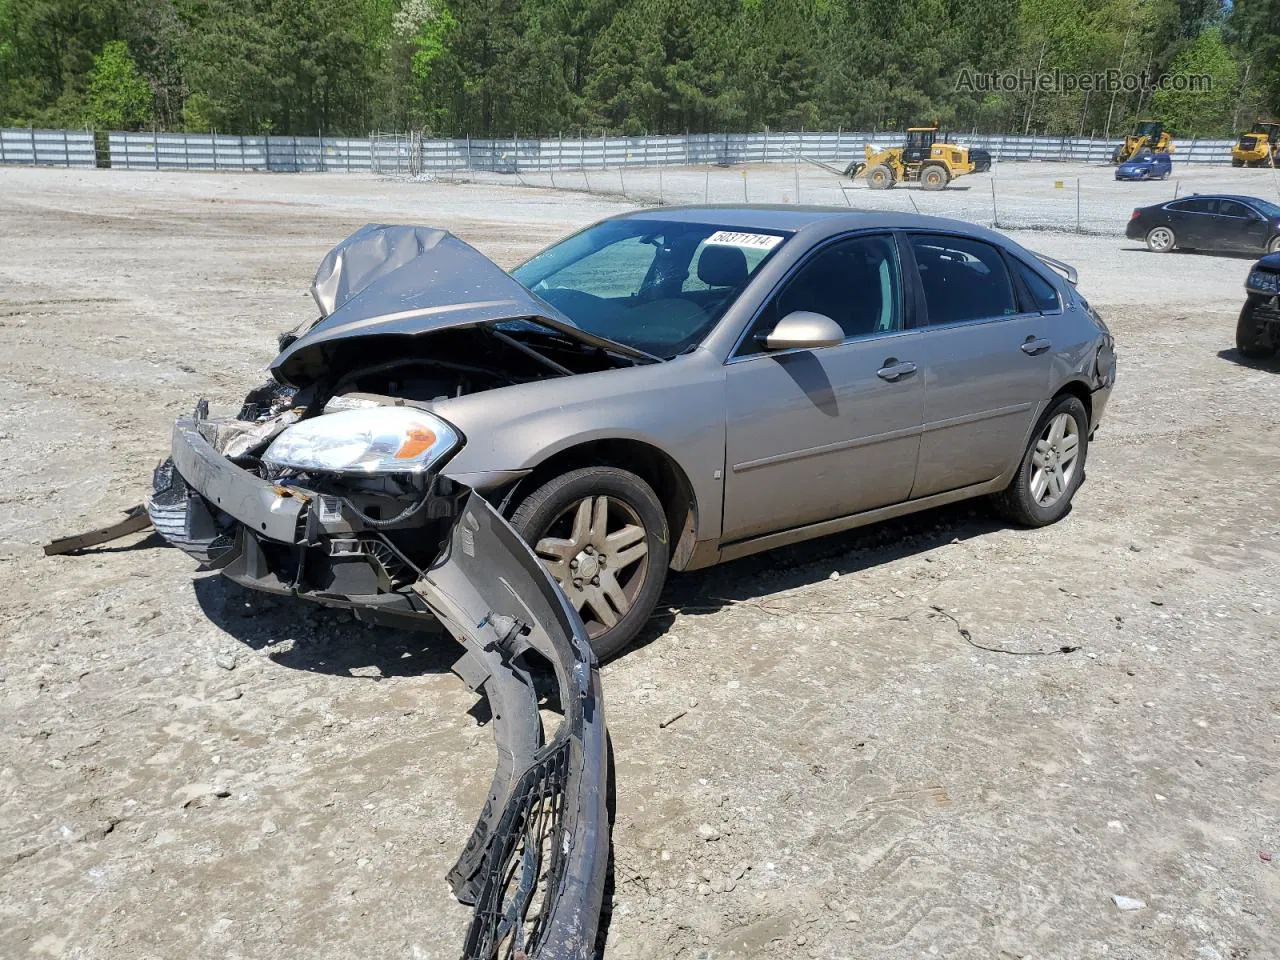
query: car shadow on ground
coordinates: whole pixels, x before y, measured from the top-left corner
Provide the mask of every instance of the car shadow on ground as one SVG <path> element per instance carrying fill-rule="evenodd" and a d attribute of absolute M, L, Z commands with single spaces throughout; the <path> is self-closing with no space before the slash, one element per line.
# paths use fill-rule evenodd
<path fill-rule="evenodd" d="M 1208 256 L 1220 259 L 1230 259 L 1248 261 L 1254 261 L 1265 255 L 1263 252 L 1220 251 L 1194 248 L 1184 248 L 1180 247 L 1173 250 L 1159 253 L 1160 256 Z M 1122 252 L 1129 253 L 1156 254 L 1143 244 L 1135 241 L 1134 245 L 1121 247 Z"/>
<path fill-rule="evenodd" d="M 195 598 L 210 621 L 252 650 L 265 651 L 274 662 L 292 669 L 370 680 L 449 672 L 464 650 L 441 630 L 408 630 L 366 625 L 354 619 L 350 612 L 321 606 L 291 597 L 276 597 L 252 591 L 216 573 L 193 581 Z"/>
<path fill-rule="evenodd" d="M 833 572 L 843 577 L 902 558 L 925 553 L 945 545 L 987 534 L 1009 526 L 979 500 L 950 505 L 766 552 L 703 570 L 671 577 L 648 624 L 623 656 L 629 655 L 665 634 L 677 616 L 714 614 L 733 604 L 758 603 L 774 595 L 828 579 Z"/>
<path fill-rule="evenodd" d="M 1264 358 L 1251 358 L 1247 357 L 1234 347 L 1217 351 L 1217 356 L 1222 359 L 1230 361 L 1243 367 L 1270 372 L 1280 373 L 1280 355 L 1274 355 Z"/>

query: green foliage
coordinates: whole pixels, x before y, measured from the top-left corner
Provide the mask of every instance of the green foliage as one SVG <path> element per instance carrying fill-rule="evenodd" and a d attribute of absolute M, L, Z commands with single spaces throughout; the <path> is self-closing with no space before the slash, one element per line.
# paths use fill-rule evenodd
<path fill-rule="evenodd" d="M 124 41 L 110 41 L 104 46 L 101 54 L 94 59 L 86 95 L 86 124 L 99 129 L 118 130 L 137 129 L 151 120 L 153 95 L 148 82 L 139 74 L 137 66 Z"/>
<path fill-rule="evenodd" d="M 1174 129 L 1187 134 L 1197 135 L 1205 131 L 1217 132 L 1229 128 L 1237 88 L 1238 70 L 1236 62 L 1225 42 L 1220 27 L 1211 27 L 1200 32 L 1195 38 L 1171 63 L 1169 73 L 1172 79 L 1206 78 L 1209 82 L 1208 89 L 1181 91 L 1175 88 L 1158 90 L 1153 97 L 1153 109 Z"/>
<path fill-rule="evenodd" d="M 1142 115 L 1165 110 L 1178 133 L 1225 134 L 1233 122 L 1280 112 L 1280 0 L 949 0 L 739 0 L 344 0 L 0 0 L 0 124 L 135 126 L 250 133 L 365 134 L 371 131 L 419 129 L 435 135 L 522 136 L 816 128 L 892 129 L 936 119 L 951 128 L 1116 133 Z M 1212 93 L 1060 92 L 956 89 L 961 67 L 978 74 L 1000 71 L 1208 71 L 1216 78 Z"/>

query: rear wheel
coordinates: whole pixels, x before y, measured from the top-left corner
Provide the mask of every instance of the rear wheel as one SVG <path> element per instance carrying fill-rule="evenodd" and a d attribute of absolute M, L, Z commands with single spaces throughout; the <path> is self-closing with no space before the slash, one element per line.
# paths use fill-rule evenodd
<path fill-rule="evenodd" d="M 1088 444 L 1088 415 L 1082 402 L 1073 395 L 1062 395 L 1055 399 L 1039 422 L 1009 487 L 995 497 L 996 508 L 1009 519 L 1024 526 L 1037 527 L 1056 522 L 1069 510 L 1072 498 L 1083 481 Z"/>
<path fill-rule="evenodd" d="M 1172 229 L 1166 226 L 1157 226 L 1147 233 L 1145 241 L 1147 246 L 1152 252 L 1163 253 L 1172 251 L 1176 244 L 1176 238 Z"/>
<path fill-rule="evenodd" d="M 614 467 L 591 467 L 569 471 L 546 482 L 521 502 L 511 517 L 511 524 L 531 545 L 583 619 L 594 652 L 602 662 L 622 652 L 647 621 L 659 597 L 669 563 L 669 540 L 665 513 L 654 491 L 637 475 Z"/>
<path fill-rule="evenodd" d="M 934 164 L 924 167 L 920 174 L 920 183 L 924 190 L 940 190 L 946 187 L 950 178 L 947 169 L 941 165 Z"/>
<path fill-rule="evenodd" d="M 894 185 L 895 179 L 893 171 L 887 166 L 883 164 L 877 164 L 868 171 L 866 175 L 868 186 L 872 189 L 888 189 Z"/>
<path fill-rule="evenodd" d="M 1268 253 L 1274 254 L 1275 253 L 1280 253 L 1280 235 L 1279 235 L 1272 238 L 1269 242 L 1267 248 Z"/>
<path fill-rule="evenodd" d="M 1265 325 L 1257 319 L 1253 308 L 1255 304 L 1251 301 L 1246 303 L 1239 317 L 1236 330 L 1236 343 L 1238 351 L 1245 357 L 1251 359 L 1265 359 L 1274 355 L 1276 351 L 1272 343 Z"/>

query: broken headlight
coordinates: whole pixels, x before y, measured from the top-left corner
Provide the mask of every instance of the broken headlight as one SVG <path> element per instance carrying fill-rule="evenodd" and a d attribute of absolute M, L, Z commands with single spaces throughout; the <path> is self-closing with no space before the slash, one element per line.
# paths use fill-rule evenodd
<path fill-rule="evenodd" d="M 463 438 L 457 429 L 433 414 L 413 408 L 382 407 L 341 411 L 305 420 L 287 428 L 271 443 L 263 456 L 263 462 L 272 467 L 335 473 L 422 473 L 440 465 L 462 445 Z"/>

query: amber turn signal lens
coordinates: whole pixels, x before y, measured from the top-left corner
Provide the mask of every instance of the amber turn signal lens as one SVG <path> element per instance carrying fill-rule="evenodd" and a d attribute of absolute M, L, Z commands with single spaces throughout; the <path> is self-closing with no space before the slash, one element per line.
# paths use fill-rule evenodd
<path fill-rule="evenodd" d="M 395 458 L 400 460 L 411 459 L 417 457 L 432 447 L 436 442 L 437 438 L 435 433 L 428 428 L 414 425 L 407 429 L 405 433 L 406 440 L 395 454 Z"/>

